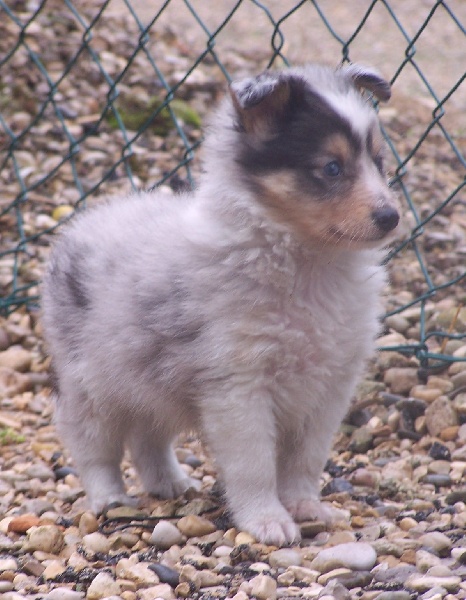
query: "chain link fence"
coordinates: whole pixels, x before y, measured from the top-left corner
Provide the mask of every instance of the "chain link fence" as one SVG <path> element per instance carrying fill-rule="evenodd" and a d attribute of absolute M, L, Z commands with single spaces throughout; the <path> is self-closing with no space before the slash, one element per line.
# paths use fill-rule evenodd
<path fill-rule="evenodd" d="M 0 0 L 0 311 L 35 310 L 39 301 L 38 285 L 54 231 L 76 211 L 103 195 L 162 185 L 175 191 L 192 186 L 199 171 L 198 152 L 202 142 L 201 127 L 205 116 L 224 91 L 228 80 L 270 68 L 313 61 L 335 64 L 349 60 L 375 66 L 393 83 L 393 100 L 379 109 L 390 151 L 391 184 L 398 191 L 405 216 L 405 231 L 388 256 L 393 289 L 388 291 L 384 348 L 415 355 L 427 369 L 466 359 L 466 201 L 465 192 L 466 98 L 464 67 L 466 63 L 465 21 L 466 7 L 462 0 L 411 2 L 400 0 L 361 0 L 353 3 L 331 0 L 225 0 L 214 4 L 195 0 L 106 0 Z"/>

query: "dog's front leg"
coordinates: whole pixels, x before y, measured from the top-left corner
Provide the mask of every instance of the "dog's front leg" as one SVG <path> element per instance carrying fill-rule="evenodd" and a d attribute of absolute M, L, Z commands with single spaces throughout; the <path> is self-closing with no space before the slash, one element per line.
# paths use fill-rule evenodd
<path fill-rule="evenodd" d="M 225 487 L 227 502 L 235 524 L 238 528 L 250 532 L 258 541 L 278 545 L 284 545 L 299 541 L 300 537 L 299 529 L 280 501 L 277 494 L 276 455 L 276 429 L 271 398 L 265 389 L 252 389 L 246 385 L 242 384 L 216 394 L 212 401 L 205 400 L 203 414 L 204 430 L 222 476 Z"/>
<path fill-rule="evenodd" d="M 309 416 L 304 418 L 298 429 L 290 434 L 282 436 L 278 453 L 278 493 L 281 501 L 296 521 L 321 520 L 329 524 L 347 517 L 346 512 L 320 501 L 320 477 L 324 468 L 329 453 L 334 432 L 337 426 L 330 415 L 321 416 L 315 413 L 314 418 Z"/>

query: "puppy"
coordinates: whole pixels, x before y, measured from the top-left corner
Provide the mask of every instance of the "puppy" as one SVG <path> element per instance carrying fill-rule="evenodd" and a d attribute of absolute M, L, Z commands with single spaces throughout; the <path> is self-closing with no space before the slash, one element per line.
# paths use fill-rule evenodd
<path fill-rule="evenodd" d="M 216 461 L 234 524 L 263 542 L 281 545 L 299 541 L 298 521 L 317 518 L 332 519 L 332 508 L 319 502 L 319 481 L 333 437 L 343 417 L 378 333 L 379 296 L 385 280 L 380 251 L 400 220 L 383 171 L 383 140 L 372 104 L 359 90 L 364 87 L 382 101 L 390 97 L 390 86 L 374 71 L 353 65 L 335 70 L 315 65 L 264 74 L 234 84 L 214 119 L 205 143 L 205 170 L 196 193 L 172 198 L 156 191 L 120 198 L 81 213 L 64 231 L 53 252 L 43 288 L 43 322 L 58 381 L 56 424 L 75 461 L 94 512 L 113 502 L 128 503 L 119 466 L 126 445 L 146 491 L 162 498 L 174 498 L 198 483 L 187 476 L 176 460 L 172 442 L 182 430 L 200 429 Z"/>

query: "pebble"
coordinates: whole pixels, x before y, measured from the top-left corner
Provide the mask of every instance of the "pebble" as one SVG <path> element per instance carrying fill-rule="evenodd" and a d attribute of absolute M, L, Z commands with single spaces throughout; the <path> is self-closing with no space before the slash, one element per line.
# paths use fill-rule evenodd
<path fill-rule="evenodd" d="M 402 585 L 407 578 L 416 572 L 416 568 L 411 565 L 400 565 L 395 567 L 390 568 L 386 568 L 374 569 L 373 572 L 374 579 L 376 582 L 387 583 L 393 582 L 398 585 Z"/>
<path fill-rule="evenodd" d="M 44 596 L 43 600 L 81 600 L 85 597 L 83 592 L 75 591 L 65 587 L 60 587 L 52 590 Z"/>
<path fill-rule="evenodd" d="M 324 573 L 339 567 L 345 567 L 356 570 L 371 570 L 377 560 L 377 554 L 373 547 L 369 543 L 361 542 L 351 542 L 324 549 L 317 555 L 311 563 L 310 567 Z"/>
<path fill-rule="evenodd" d="M 149 585 L 158 584 L 160 581 L 156 573 L 150 568 L 151 564 L 140 562 L 135 562 L 133 559 L 135 556 L 137 560 L 137 555 L 134 555 L 130 558 L 123 558 L 118 561 L 115 568 L 115 573 L 118 578 L 127 579 L 136 583 L 136 585 L 142 585 L 147 587 Z"/>
<path fill-rule="evenodd" d="M 59 221 L 64 218 L 70 216 L 74 211 L 74 207 L 73 207 L 69 205 L 58 205 L 52 212 L 52 219 L 55 221 Z"/>
<path fill-rule="evenodd" d="M 450 487 L 452 484 L 452 480 L 449 475 L 439 474 L 432 474 L 428 473 L 419 480 L 424 483 L 431 484 L 437 487 Z"/>
<path fill-rule="evenodd" d="M 425 573 L 434 566 L 439 564 L 441 560 L 440 558 L 431 552 L 421 549 L 415 552 L 415 563 L 417 568 L 420 573 Z"/>
<path fill-rule="evenodd" d="M 415 385 L 410 391 L 411 395 L 417 399 L 422 400 L 430 404 L 432 402 L 439 397 L 443 393 L 441 389 L 433 388 L 426 387 L 421 385 Z"/>
<path fill-rule="evenodd" d="M 401 590 L 399 591 L 385 591 L 381 593 L 374 597 L 374 600 L 411 600 L 411 593 L 407 591 Z"/>
<path fill-rule="evenodd" d="M 408 394 L 413 387 L 419 382 L 418 377 L 417 369 L 409 367 L 403 368 L 394 367 L 387 370 L 384 375 L 384 383 L 389 386 L 392 393 L 402 395 Z"/>
<path fill-rule="evenodd" d="M 351 475 L 349 480 L 351 484 L 356 485 L 363 486 L 371 488 L 376 488 L 380 478 L 379 472 L 369 470 L 364 468 L 359 468 L 354 471 Z"/>
<path fill-rule="evenodd" d="M 339 578 L 339 576 L 349 575 L 353 573 L 350 569 L 343 567 L 339 567 L 324 573 L 317 578 L 317 582 L 324 587 L 330 580 Z"/>
<path fill-rule="evenodd" d="M 436 441 L 434 441 L 429 451 L 429 456 L 435 460 L 446 461 L 451 461 L 451 454 L 449 448 L 443 444 Z"/>
<path fill-rule="evenodd" d="M 236 536 L 234 540 L 235 546 L 238 546 L 254 544 L 256 541 L 254 537 L 250 534 L 247 532 L 240 531 Z"/>
<path fill-rule="evenodd" d="M 345 492 L 353 492 L 354 489 L 352 484 L 347 480 L 340 477 L 336 477 L 329 482 L 325 485 L 323 487 L 320 494 L 324 497 L 329 495 L 334 494 Z"/>
<path fill-rule="evenodd" d="M 18 563 L 17 563 L 16 559 L 12 558 L 13 557 L 10 557 L 6 558 L 0 558 L 0 573 L 4 572 L 5 571 L 17 571 L 18 567 Z"/>
<path fill-rule="evenodd" d="M 104 535 L 96 531 L 87 534 L 82 537 L 82 545 L 87 555 L 91 555 L 99 553 L 105 554 L 109 553 L 111 547 L 111 543 L 109 539 Z"/>
<path fill-rule="evenodd" d="M 299 524 L 302 538 L 314 538 L 314 542 L 317 543 L 316 536 L 326 531 L 326 524 L 322 521 L 309 521 L 307 522 L 303 522 Z"/>
<path fill-rule="evenodd" d="M 100 571 L 91 583 L 87 591 L 86 600 L 99 600 L 114 595 L 118 596 L 121 591 L 121 587 L 119 583 L 115 581 L 111 575 L 104 571 Z"/>
<path fill-rule="evenodd" d="M 349 447 L 352 452 L 356 454 L 365 454 L 371 449 L 373 445 L 374 435 L 372 430 L 364 426 L 359 428 L 354 431 L 351 437 L 351 441 Z M 341 481 L 347 481 L 342 479 Z M 339 491 L 337 488 L 335 491 Z M 345 491 L 344 489 L 340 491 Z"/>
<path fill-rule="evenodd" d="M 456 426 L 458 423 L 456 412 L 453 407 L 451 401 L 445 396 L 440 396 L 427 407 L 425 414 L 427 429 L 430 435 L 437 436 L 445 429 L 452 426 Z"/>
<path fill-rule="evenodd" d="M 40 577 L 45 569 L 44 565 L 38 561 L 34 559 L 28 559 L 23 563 L 22 568 L 23 572 L 29 575 L 33 575 L 36 577 Z"/>
<path fill-rule="evenodd" d="M 291 566 L 285 571 L 289 573 L 293 576 L 293 580 L 309 584 L 316 583 L 317 579 L 320 574 L 319 571 L 314 570 L 306 567 L 298 566 Z"/>
<path fill-rule="evenodd" d="M 97 531 L 99 526 L 97 519 L 94 513 L 90 512 L 84 512 L 81 516 L 79 522 L 79 531 L 83 536 L 87 534 L 93 533 Z"/>
<path fill-rule="evenodd" d="M 402 531 L 408 531 L 418 526 L 418 522 L 414 519 L 410 517 L 405 517 L 399 522 L 399 526 Z"/>
<path fill-rule="evenodd" d="M 69 475 L 77 475 L 77 470 L 67 466 L 62 466 L 64 467 L 57 467 L 54 471 L 54 476 L 56 480 L 60 480 L 64 479 Z"/>
<path fill-rule="evenodd" d="M 183 540 L 183 535 L 177 527 L 169 521 L 165 520 L 160 520 L 155 526 L 149 540 L 149 542 L 159 549 L 166 550 L 172 546 L 181 544 Z"/>
<path fill-rule="evenodd" d="M 172 588 L 176 588 L 179 583 L 179 573 L 175 570 L 167 566 L 160 563 L 151 563 L 148 568 L 152 570 L 158 577 L 161 583 L 169 584 Z"/>
<path fill-rule="evenodd" d="M 153 586 L 149 587 L 145 589 L 138 589 L 137 596 L 138 600 L 175 600 L 176 598 L 175 594 L 171 587 L 167 583 L 163 583 Z"/>
<path fill-rule="evenodd" d="M 26 543 L 26 547 L 29 552 L 33 552 L 38 550 L 52 554 L 58 554 L 62 548 L 64 540 L 62 531 L 56 525 L 42 525 L 33 527 L 28 530 L 28 538 Z"/>
<path fill-rule="evenodd" d="M 412 574 L 405 582 L 405 588 L 418 592 L 424 592 L 436 587 L 441 587 L 450 592 L 457 592 L 461 582 L 461 578 L 457 576 L 443 577 L 437 577 L 425 574 L 427 575 Z"/>
<path fill-rule="evenodd" d="M 351 596 L 346 588 L 337 580 L 333 579 L 327 583 L 325 587 L 323 587 L 319 594 L 319 600 L 350 600 Z"/>
<path fill-rule="evenodd" d="M 283 548 L 271 552 L 268 557 L 269 565 L 275 568 L 286 568 L 290 566 L 301 566 L 303 559 L 302 554 L 297 550 L 287 548 Z"/>
<path fill-rule="evenodd" d="M 446 496 L 445 500 L 447 504 L 452 505 L 457 503 L 458 502 L 466 502 L 466 487 L 464 488 L 458 489 L 451 492 Z"/>
<path fill-rule="evenodd" d="M 0 353 L 0 367 L 5 367 L 21 373 L 29 371 L 32 363 L 32 353 L 24 349 L 20 346 L 14 345 L 5 350 Z"/>
<path fill-rule="evenodd" d="M 452 545 L 451 539 L 443 533 L 438 531 L 434 531 L 421 535 L 417 541 L 424 547 L 433 549 L 437 554 L 442 555 L 449 554 L 449 551 Z"/>
<path fill-rule="evenodd" d="M 340 573 L 336 578 L 338 582 L 342 584 L 345 588 L 350 589 L 364 587 L 370 584 L 373 578 L 372 574 L 368 571 L 355 571 L 349 570 L 349 573 Z"/>
<path fill-rule="evenodd" d="M 63 561 L 54 560 L 49 562 L 44 570 L 41 575 L 45 580 L 54 580 L 66 570 L 66 566 L 61 562 Z"/>
<path fill-rule="evenodd" d="M 198 515 L 187 515 L 179 520 L 177 524 L 178 529 L 188 538 L 205 536 L 216 531 L 216 526 L 210 521 Z"/>
<path fill-rule="evenodd" d="M 43 498 L 32 498 L 34 499 L 27 500 L 23 503 L 22 508 L 25 512 L 22 514 L 29 513 L 40 516 L 47 512 L 54 512 L 55 510 L 54 504 Z"/>
<path fill-rule="evenodd" d="M 260 574 L 250 580 L 249 583 L 251 587 L 251 595 L 259 600 L 275 600 L 277 597 L 277 584 L 275 580 L 268 575 Z"/>
<path fill-rule="evenodd" d="M 12 531 L 15 533 L 26 533 L 26 531 L 32 527 L 39 525 L 40 521 L 39 517 L 35 515 L 25 514 L 27 515 L 21 515 L 18 517 L 14 517 L 8 524 L 8 531 Z"/>

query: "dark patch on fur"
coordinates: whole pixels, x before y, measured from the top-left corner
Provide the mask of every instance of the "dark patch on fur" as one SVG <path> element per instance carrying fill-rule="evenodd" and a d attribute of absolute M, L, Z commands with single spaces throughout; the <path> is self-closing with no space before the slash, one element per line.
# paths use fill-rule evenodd
<path fill-rule="evenodd" d="M 186 307 L 189 297 L 189 292 L 181 280 L 175 277 L 171 280 L 171 287 L 163 293 L 153 296 L 145 294 L 138 296 L 137 304 L 141 313 L 141 322 L 145 328 L 154 332 L 157 349 L 156 354 L 162 354 L 165 339 L 168 345 L 171 342 L 189 343 L 195 341 L 201 334 L 206 322 L 201 318 L 189 319 L 189 313 Z"/>
<path fill-rule="evenodd" d="M 53 362 L 52 362 L 49 368 L 49 382 L 52 392 L 52 394 L 56 397 L 57 401 L 58 401 L 60 397 L 60 393 L 59 378 L 58 376 L 55 368 Z"/>
<path fill-rule="evenodd" d="M 81 266 L 84 260 L 84 256 L 79 252 L 74 252 L 67 267 L 63 272 L 65 278 L 65 282 L 69 297 L 76 308 L 81 309 L 88 309 L 90 302 L 84 282 L 84 273 Z M 52 280 L 56 275 L 61 278 L 61 273 L 56 273 L 52 270 Z"/>
<path fill-rule="evenodd" d="M 290 80 L 290 99 L 271 128 L 270 137 L 261 141 L 244 134 L 240 137 L 242 144 L 237 160 L 245 172 L 254 176 L 285 170 L 292 170 L 302 182 L 305 188 L 311 186 L 313 193 L 328 195 L 328 190 L 325 183 L 319 178 L 312 178 L 313 160 L 319 156 L 325 140 L 336 133 L 344 135 L 356 154 L 362 151 L 361 139 L 353 132 L 350 122 L 334 110 L 324 97 L 309 88 L 305 81 L 295 77 Z M 351 173 L 344 174 L 351 177 Z"/>

